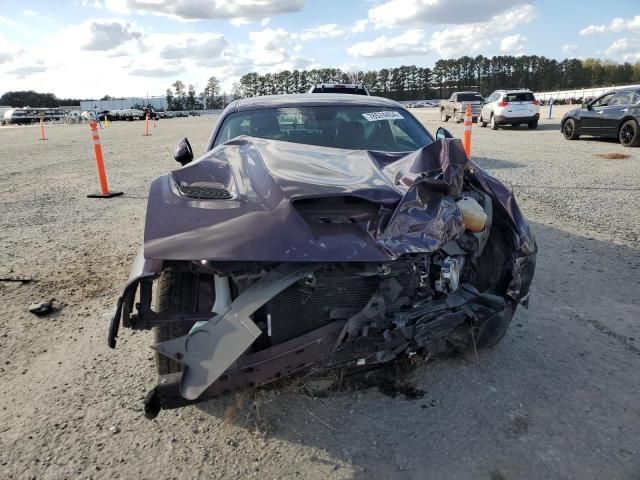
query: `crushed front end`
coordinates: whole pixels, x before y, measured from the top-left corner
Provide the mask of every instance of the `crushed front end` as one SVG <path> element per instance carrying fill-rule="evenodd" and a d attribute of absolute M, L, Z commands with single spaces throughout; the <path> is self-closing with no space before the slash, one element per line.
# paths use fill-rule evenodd
<path fill-rule="evenodd" d="M 263 385 L 309 370 L 372 368 L 406 357 L 429 356 L 494 345 L 504 334 L 519 303 L 526 304 L 535 266 L 536 244 L 510 190 L 467 159 L 458 140 L 440 140 L 416 152 L 395 158 L 370 152 L 348 153 L 336 157 L 335 149 L 313 148 L 306 158 L 303 146 L 288 143 L 243 137 L 213 150 L 208 158 L 154 181 L 149 201 L 145 245 L 112 320 L 109 343 L 114 348 L 120 324 L 133 329 L 155 329 L 160 378 L 144 403 L 147 415 L 201 401 L 241 389 Z M 194 187 L 202 188 L 203 170 L 218 188 L 228 193 L 228 198 L 211 200 L 189 196 Z M 293 173 L 287 155 L 297 155 L 301 170 Z M 172 222 L 160 222 L 160 212 Z"/>

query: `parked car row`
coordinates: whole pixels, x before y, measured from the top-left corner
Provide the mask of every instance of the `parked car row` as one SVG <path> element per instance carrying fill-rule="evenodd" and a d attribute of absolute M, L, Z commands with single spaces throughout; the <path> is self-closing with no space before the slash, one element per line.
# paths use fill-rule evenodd
<path fill-rule="evenodd" d="M 640 146 L 640 89 L 629 88 L 612 91 L 594 99 L 587 99 L 581 106 L 566 113 L 562 119 L 560 129 L 567 140 L 576 140 L 582 135 L 616 138 L 625 147 Z M 479 123 L 481 127 L 490 126 L 493 131 L 504 125 L 518 126 L 527 125 L 529 129 L 536 129 L 540 118 L 540 102 L 530 90 L 520 89 L 516 90 L 497 90 L 484 100 L 478 92 L 454 92 L 450 99 L 442 101 L 440 105 L 440 118 L 445 123 L 451 118 L 458 122 L 462 122 L 468 105 L 472 106 L 472 121 Z M 570 102 L 561 101 L 560 104 L 567 104 Z M 568 99 L 572 102 L 577 99 Z"/>
<path fill-rule="evenodd" d="M 2 125 L 11 125 L 9 124 L 22 125 L 36 123 L 40 122 L 41 119 L 45 121 L 61 121 L 65 119 L 65 111 L 59 108 L 38 108 L 24 107 L 22 108 L 12 108 L 5 111 L 2 118 Z"/>

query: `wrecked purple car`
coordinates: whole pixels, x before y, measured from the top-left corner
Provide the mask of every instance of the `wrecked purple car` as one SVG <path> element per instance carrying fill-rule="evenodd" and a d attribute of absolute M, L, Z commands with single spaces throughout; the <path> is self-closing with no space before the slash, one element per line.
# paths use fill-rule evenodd
<path fill-rule="evenodd" d="M 467 158 L 460 142 L 443 129 L 433 138 L 409 112 L 393 101 L 375 97 L 325 94 L 260 97 L 235 101 L 224 110 L 203 155 L 195 161 L 187 139 L 180 141 L 174 157 L 184 166 L 154 180 L 150 186 L 143 246 L 110 324 L 109 345 L 114 349 L 120 325 L 137 330 L 154 330 L 160 380 L 144 401 L 147 416 L 241 389 L 263 385 L 305 370 L 343 369 L 352 372 L 419 355 L 424 357 L 495 345 L 504 335 L 518 304 L 526 304 L 535 267 L 536 243 L 511 191 Z"/>

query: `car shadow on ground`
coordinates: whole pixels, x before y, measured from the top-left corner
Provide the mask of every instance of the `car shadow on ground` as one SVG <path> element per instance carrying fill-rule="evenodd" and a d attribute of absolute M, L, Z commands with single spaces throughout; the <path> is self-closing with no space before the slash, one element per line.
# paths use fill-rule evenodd
<path fill-rule="evenodd" d="M 475 156 L 471 158 L 475 162 L 483 169 L 490 171 L 496 169 L 509 169 L 522 168 L 526 165 L 519 163 L 506 160 L 499 159 L 487 157 L 475 157 Z"/>
<path fill-rule="evenodd" d="M 508 125 L 500 126 L 498 130 L 519 131 L 555 131 L 560 132 L 560 128 L 559 124 L 552 123 L 546 124 L 548 123 L 539 123 L 536 129 L 529 129 L 527 125 L 523 125 L 515 126 Z"/>
<path fill-rule="evenodd" d="M 520 307 L 504 340 L 495 348 L 450 359 L 433 361 L 398 380 L 398 384 L 410 385 L 423 395 L 410 396 L 377 386 L 319 397 L 306 394 L 304 387 L 267 389 L 200 404 L 199 409 L 239 428 L 258 432 L 287 449 L 294 443 L 303 447 L 290 475 L 303 474 L 311 463 L 317 478 L 439 478 L 510 479 L 567 478 L 576 475 L 586 478 L 631 478 L 637 470 L 637 460 L 631 453 L 640 449 L 640 418 L 629 403 L 640 387 L 640 327 L 634 319 L 640 318 L 640 289 L 635 275 L 640 267 L 640 250 L 577 235 L 545 224 L 532 223 L 539 245 L 538 265 L 528 310 Z"/>

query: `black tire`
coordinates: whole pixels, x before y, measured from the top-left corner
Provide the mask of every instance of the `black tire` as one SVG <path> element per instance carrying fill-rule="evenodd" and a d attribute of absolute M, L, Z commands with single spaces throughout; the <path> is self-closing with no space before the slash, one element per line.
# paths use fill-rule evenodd
<path fill-rule="evenodd" d="M 506 333 L 515 313 L 517 306 L 517 304 L 510 302 L 503 311 L 484 323 L 480 328 L 475 339 L 477 348 L 484 349 L 491 348 L 498 344 L 502 340 Z"/>
<path fill-rule="evenodd" d="M 618 137 L 621 144 L 625 147 L 636 147 L 640 146 L 640 128 L 638 124 L 635 120 L 628 120 L 622 124 L 620 128 Z"/>
<path fill-rule="evenodd" d="M 477 275 L 474 285 L 479 291 L 500 296 L 505 296 L 511 277 L 511 260 L 509 252 L 513 252 L 514 248 L 503 232 L 509 231 L 498 223 L 493 225 L 485 248 L 478 261 L 477 270 Z M 510 302 L 502 312 L 484 323 L 479 329 L 475 340 L 477 348 L 489 348 L 495 346 L 504 337 L 514 315 L 517 305 Z"/>
<path fill-rule="evenodd" d="M 158 281 L 156 295 L 156 301 L 154 310 L 158 313 L 171 312 L 188 312 L 211 311 L 214 299 L 213 286 L 213 278 L 208 275 L 197 275 L 187 269 L 176 267 L 169 267 L 163 271 Z M 186 335 L 194 324 L 190 323 L 175 323 L 160 327 L 153 328 L 156 343 Z M 181 364 L 156 352 L 156 364 L 159 375 L 181 372 Z"/>
<path fill-rule="evenodd" d="M 447 114 L 446 116 L 445 110 L 441 110 L 441 121 L 446 122 L 448 121 L 450 117 Z"/>
<path fill-rule="evenodd" d="M 537 129 L 538 125 L 538 121 L 533 121 L 528 123 L 528 128 L 531 129 Z"/>
<path fill-rule="evenodd" d="M 573 118 L 568 118 L 564 123 L 562 127 L 562 132 L 565 139 L 570 140 L 575 140 L 579 138 L 576 122 Z"/>
<path fill-rule="evenodd" d="M 480 125 L 480 127 L 485 128 L 487 126 L 487 122 L 483 121 L 482 116 L 480 116 L 478 120 L 478 122 Z"/>
<path fill-rule="evenodd" d="M 492 114 L 491 113 L 490 122 L 490 128 L 493 130 L 498 130 L 498 125 L 495 121 L 494 115 Z"/>

